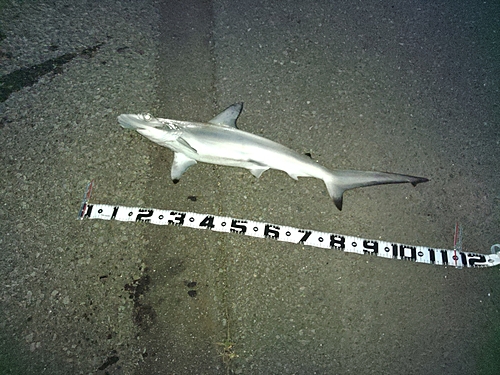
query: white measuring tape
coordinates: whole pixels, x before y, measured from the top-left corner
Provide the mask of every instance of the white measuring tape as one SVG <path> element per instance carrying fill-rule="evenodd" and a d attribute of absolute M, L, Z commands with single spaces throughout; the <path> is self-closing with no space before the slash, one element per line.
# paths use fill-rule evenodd
<path fill-rule="evenodd" d="M 113 220 L 128 222 L 144 222 L 159 225 L 169 225 L 180 226 L 198 229 L 207 229 L 218 232 L 233 233 L 254 237 L 264 238 L 327 249 L 331 249 L 360 254 L 369 254 L 385 258 L 407 260 L 423 263 L 457 267 L 492 267 L 500 264 L 500 244 L 492 245 L 492 254 L 481 254 L 461 251 L 461 242 L 455 238 L 455 249 L 451 250 L 409 245 L 384 241 L 365 239 L 357 237 L 343 235 L 296 228 L 268 223 L 213 215 L 179 211 L 95 204 L 88 203 L 93 185 L 93 180 L 88 185 L 80 210 L 78 218 Z"/>

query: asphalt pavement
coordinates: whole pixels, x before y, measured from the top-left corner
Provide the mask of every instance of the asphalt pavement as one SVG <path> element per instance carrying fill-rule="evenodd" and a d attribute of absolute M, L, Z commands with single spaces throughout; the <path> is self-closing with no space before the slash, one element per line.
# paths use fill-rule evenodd
<path fill-rule="evenodd" d="M 170 226 L 76 219 L 87 181 L 96 180 L 91 203 L 190 211 L 436 248 L 452 248 L 456 221 L 463 225 L 465 251 L 489 253 L 492 245 L 499 242 L 500 196 L 497 173 L 499 163 L 498 58 L 499 6 L 491 2 L 404 2 L 258 1 L 106 1 L 77 3 L 69 1 L 7 1 L 0 4 L 0 153 L 1 157 L 0 258 L 1 293 L 0 374 L 395 374 L 494 374 L 498 366 L 499 268 L 461 269 L 360 255 L 238 235 Z M 245 102 L 238 128 L 273 140 L 309 156 L 329 169 L 376 170 L 427 177 L 431 181 L 414 187 L 408 184 L 370 187 L 346 192 L 343 211 L 337 211 L 322 181 L 303 177 L 296 181 L 281 171 L 266 171 L 258 180 L 246 170 L 200 163 L 190 168 L 176 185 L 169 179 L 173 153 L 120 126 L 115 118 L 122 113 L 150 113 L 157 117 L 206 122 L 235 102 Z"/>

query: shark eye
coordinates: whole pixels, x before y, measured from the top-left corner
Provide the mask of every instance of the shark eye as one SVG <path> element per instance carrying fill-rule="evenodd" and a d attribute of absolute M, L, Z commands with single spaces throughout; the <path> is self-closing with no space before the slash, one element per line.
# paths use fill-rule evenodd
<path fill-rule="evenodd" d="M 151 114 L 148 113 L 143 115 L 144 119 L 144 120 L 149 121 L 151 121 L 153 117 L 152 118 Z"/>

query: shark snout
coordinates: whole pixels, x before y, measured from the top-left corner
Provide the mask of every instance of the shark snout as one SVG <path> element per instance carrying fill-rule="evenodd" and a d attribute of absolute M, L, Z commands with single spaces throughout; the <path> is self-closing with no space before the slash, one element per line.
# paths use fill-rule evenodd
<path fill-rule="evenodd" d="M 118 121 L 123 128 L 132 129 L 142 128 L 147 127 L 162 127 L 165 125 L 157 119 L 148 114 L 122 114 L 118 117 Z"/>
<path fill-rule="evenodd" d="M 140 127 L 144 124 L 144 120 L 139 118 L 139 115 L 129 114 L 121 114 L 117 119 L 120 124 L 123 128 L 130 129 L 136 129 Z"/>

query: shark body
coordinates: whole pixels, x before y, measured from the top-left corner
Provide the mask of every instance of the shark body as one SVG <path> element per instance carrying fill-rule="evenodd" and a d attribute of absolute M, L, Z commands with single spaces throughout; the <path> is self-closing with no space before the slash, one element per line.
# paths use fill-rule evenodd
<path fill-rule="evenodd" d="M 150 115 L 123 114 L 117 117 L 122 128 L 134 129 L 139 133 L 156 143 L 174 151 L 174 159 L 171 171 L 171 177 L 174 182 L 178 182 L 183 173 L 191 166 L 198 162 L 202 162 L 228 166 L 247 168 L 257 179 L 265 170 L 272 169 L 284 171 L 294 179 L 301 177 L 311 177 L 323 180 L 332 199 L 338 209 L 342 209 L 343 194 L 345 190 L 372 185 L 400 183 L 410 183 L 414 186 L 428 180 L 424 178 L 400 174 L 370 171 L 338 170 L 330 170 L 315 162 L 309 157 L 300 154 L 280 144 L 265 138 L 237 129 L 236 122 L 243 108 L 243 102 L 232 105 L 207 123 L 201 123 L 155 118 Z"/>

